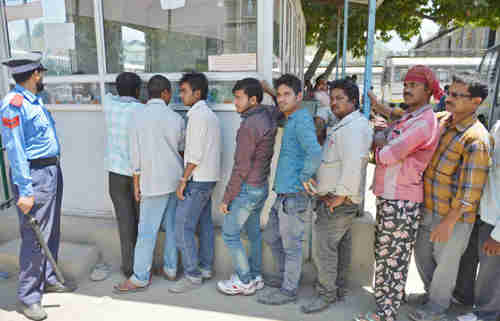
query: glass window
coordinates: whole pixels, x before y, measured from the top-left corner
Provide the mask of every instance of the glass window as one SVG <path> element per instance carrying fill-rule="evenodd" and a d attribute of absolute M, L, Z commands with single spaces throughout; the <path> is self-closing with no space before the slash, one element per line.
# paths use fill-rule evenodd
<path fill-rule="evenodd" d="M 46 104 L 100 104 L 100 86 L 96 83 L 70 83 L 66 82 L 64 83 L 55 83 L 45 84 L 45 90 L 40 93 L 40 95 Z"/>
<path fill-rule="evenodd" d="M 48 70 L 46 75 L 98 74 L 93 0 L 44 0 L 38 1 L 16 0 L 6 0 L 5 11 L 8 23 L 7 25 L 11 55 L 17 55 L 33 51 L 40 51 L 44 53 L 43 64 Z"/>
<path fill-rule="evenodd" d="M 235 81 L 209 81 L 209 91 L 207 101 L 210 104 L 233 104 L 233 98 L 232 89 L 235 85 Z M 182 101 L 180 97 L 179 86 L 178 82 L 172 81 L 172 91 L 173 93 L 170 104 L 182 106 Z M 147 82 L 143 82 L 142 85 L 139 98 L 144 103 L 148 101 L 147 87 L 146 89 Z M 116 83 L 106 83 L 105 88 L 106 92 L 109 92 L 115 95 L 117 95 Z"/>
<path fill-rule="evenodd" d="M 257 36 L 257 0 L 194 0 L 186 1 L 185 5 L 176 9 L 162 8 L 162 2 L 157 0 L 126 1 L 120 0 L 103 0 L 104 29 L 107 69 L 107 73 L 118 73 L 124 71 L 149 72 L 182 72 L 187 70 L 208 71 L 233 71 L 250 70 L 256 70 Z"/>

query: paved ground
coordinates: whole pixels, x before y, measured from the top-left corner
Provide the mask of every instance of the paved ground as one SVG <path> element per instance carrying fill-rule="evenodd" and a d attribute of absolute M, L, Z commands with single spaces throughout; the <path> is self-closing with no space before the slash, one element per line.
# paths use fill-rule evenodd
<path fill-rule="evenodd" d="M 219 294 L 215 288 L 215 280 L 210 281 L 201 289 L 184 295 L 173 295 L 168 292 L 169 282 L 157 277 L 153 279 L 153 284 L 147 292 L 125 295 L 118 295 L 111 293 L 112 286 L 122 279 L 120 274 L 115 271 L 108 280 L 96 283 L 89 281 L 81 282 L 77 291 L 71 294 L 49 294 L 44 297 L 43 303 L 49 315 L 48 320 L 58 321 L 101 320 L 123 320 L 138 321 L 171 319 L 178 320 L 202 320 L 206 321 L 217 320 L 229 320 L 233 321 L 248 320 L 285 320 L 289 321 L 310 320 L 322 320 L 349 321 L 358 312 L 371 310 L 374 306 L 371 294 L 371 289 L 352 285 L 351 293 L 345 302 L 337 305 L 320 314 L 305 315 L 300 312 L 299 307 L 304 298 L 312 294 L 312 288 L 310 284 L 302 284 L 299 303 L 278 307 L 269 307 L 257 303 L 255 297 L 229 297 Z M 17 321 L 26 319 L 15 311 L 16 294 L 16 281 L 14 276 L 7 280 L 0 280 L 0 321 Z M 422 286 L 414 267 L 412 265 L 407 291 L 412 292 L 422 292 Z M 407 314 L 409 306 L 404 306 L 401 311 L 400 321 L 408 321 Z"/>

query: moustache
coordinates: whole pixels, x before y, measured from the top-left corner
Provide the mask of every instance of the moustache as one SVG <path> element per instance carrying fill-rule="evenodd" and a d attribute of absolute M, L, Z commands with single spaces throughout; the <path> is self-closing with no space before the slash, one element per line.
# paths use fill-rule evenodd
<path fill-rule="evenodd" d="M 405 96 L 414 96 L 410 93 L 406 92 L 402 95 Z"/>

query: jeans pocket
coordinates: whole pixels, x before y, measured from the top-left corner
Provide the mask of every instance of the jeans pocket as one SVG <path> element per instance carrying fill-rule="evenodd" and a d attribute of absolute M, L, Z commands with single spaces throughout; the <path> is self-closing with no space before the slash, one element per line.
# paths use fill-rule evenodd
<path fill-rule="evenodd" d="M 284 199 L 283 204 L 283 212 L 286 214 L 290 215 L 294 215 L 301 219 L 302 220 L 304 220 L 308 209 L 308 205 L 309 201 L 307 197 L 302 195 L 298 195 L 294 197 L 288 197 Z"/>

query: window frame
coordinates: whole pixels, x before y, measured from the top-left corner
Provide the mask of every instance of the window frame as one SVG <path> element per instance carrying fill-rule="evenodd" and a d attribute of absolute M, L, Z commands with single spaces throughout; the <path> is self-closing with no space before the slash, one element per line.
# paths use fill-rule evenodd
<path fill-rule="evenodd" d="M 97 104 L 48 104 L 47 106 L 50 110 L 65 111 L 102 111 L 102 99 L 106 93 L 106 83 L 114 82 L 118 74 L 114 73 L 107 73 L 106 50 L 104 35 L 104 23 L 103 0 L 93 0 L 93 5 L 97 54 L 98 74 L 84 75 L 52 76 L 47 76 L 44 78 L 46 83 L 51 84 L 62 83 L 66 84 L 79 83 L 97 83 L 99 87 L 101 99 L 101 103 Z M 267 79 L 269 82 L 272 78 L 273 33 L 264 32 L 273 27 L 273 13 L 274 1 L 264 0 L 256 0 L 257 9 L 257 70 L 253 72 L 205 72 L 209 82 L 217 81 L 221 82 L 225 81 L 232 82 L 247 77 L 254 77 L 258 79 Z M 9 55 L 9 48 L 7 22 L 5 14 L 5 7 L 2 2 L 0 17 L 0 31 L 2 35 L 0 41 L 1 53 L 5 57 Z M 183 74 L 179 72 L 172 73 L 138 73 L 142 80 L 146 81 L 154 75 L 159 74 L 163 75 L 173 81 L 178 81 Z M 234 104 L 217 103 L 213 105 L 215 111 L 235 111 Z M 9 90 L 9 86 L 13 81 L 6 70 L 3 67 L 3 75 L 2 79 L 8 80 L 1 84 L 6 94 Z M 282 4 L 297 0 L 281 0 Z M 279 28 L 282 29 L 283 22 Z M 279 8 L 283 9 L 284 5 Z"/>

